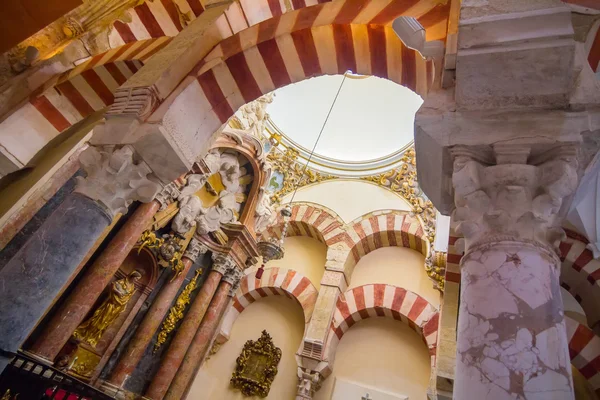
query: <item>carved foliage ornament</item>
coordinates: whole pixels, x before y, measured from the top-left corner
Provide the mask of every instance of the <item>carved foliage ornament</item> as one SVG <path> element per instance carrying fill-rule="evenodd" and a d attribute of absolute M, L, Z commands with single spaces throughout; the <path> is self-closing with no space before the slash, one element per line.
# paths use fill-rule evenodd
<path fill-rule="evenodd" d="M 263 330 L 260 338 L 256 341 L 250 340 L 246 342 L 240 355 L 236 361 L 236 368 L 230 381 L 231 386 L 239 390 L 246 396 L 254 396 L 267 397 L 269 393 L 272 383 L 278 371 L 277 366 L 280 362 L 282 353 L 280 348 L 276 347 L 267 331 Z"/>

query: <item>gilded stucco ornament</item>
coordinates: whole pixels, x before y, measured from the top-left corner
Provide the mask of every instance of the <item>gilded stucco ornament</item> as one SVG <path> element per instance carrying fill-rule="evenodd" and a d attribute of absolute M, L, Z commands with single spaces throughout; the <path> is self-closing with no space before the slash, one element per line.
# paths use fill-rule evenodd
<path fill-rule="evenodd" d="M 281 349 L 275 346 L 270 335 L 264 329 L 260 338 L 256 341 L 250 340 L 246 342 L 240 355 L 236 361 L 236 368 L 230 381 L 231 386 L 241 391 L 244 396 L 252 396 L 267 397 L 269 393 L 272 383 L 278 371 L 277 367 L 281 359 L 282 354 Z"/>
<path fill-rule="evenodd" d="M 364 179 L 375 183 L 400 195 L 411 205 L 412 211 L 419 220 L 424 230 L 425 235 L 430 245 L 430 250 L 425 261 L 425 266 L 427 274 L 432 280 L 436 288 L 442 291 L 444 287 L 445 263 L 440 261 L 431 248 L 435 238 L 436 220 L 436 211 L 431 201 L 425 195 L 420 188 L 418 184 L 415 153 L 414 146 L 405 151 L 401 159 L 402 164 L 397 168 L 391 170 L 377 175 L 364 178 Z"/>
<path fill-rule="evenodd" d="M 296 189 L 310 184 L 338 178 L 335 176 L 324 174 L 307 168 L 302 164 L 298 162 L 299 152 L 291 148 L 287 148 L 285 152 L 281 152 L 276 149 L 270 152 L 267 157 L 267 161 L 271 164 L 274 174 L 268 187 L 273 188 L 273 193 L 271 197 L 273 203 L 281 203 L 282 198 Z M 277 183 L 276 174 L 281 174 L 283 179 Z"/>
<path fill-rule="evenodd" d="M 175 328 L 177 324 L 184 316 L 184 312 L 191 299 L 192 292 L 197 288 L 197 282 L 198 278 L 202 272 L 202 268 L 195 271 L 195 275 L 185 287 L 176 300 L 175 304 L 169 311 L 169 313 L 163 322 L 154 347 L 154 353 L 166 342 L 169 335 Z"/>

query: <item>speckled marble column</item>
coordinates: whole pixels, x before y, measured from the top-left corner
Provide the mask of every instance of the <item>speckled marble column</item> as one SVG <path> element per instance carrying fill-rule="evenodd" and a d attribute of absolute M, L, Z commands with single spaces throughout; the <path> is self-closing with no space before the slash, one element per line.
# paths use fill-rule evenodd
<path fill-rule="evenodd" d="M 54 315 L 45 327 L 44 331 L 29 351 L 46 360 L 53 361 L 56 356 L 70 337 L 72 333 L 83 320 L 136 243 L 147 225 L 158 210 L 161 205 L 156 200 L 139 206 L 102 253 L 87 270 L 84 276 L 62 306 Z"/>
<path fill-rule="evenodd" d="M 104 208 L 95 201 L 76 193 L 68 195 L 64 201 L 46 220 L 11 260 L 5 266 L 0 272 L 0 347 L 3 350 L 15 352 L 50 306 L 70 276 L 104 229 L 109 225 L 111 218 Z"/>
<path fill-rule="evenodd" d="M 167 392 L 185 356 L 197 330 L 205 315 L 212 299 L 219 285 L 221 278 L 225 274 L 231 263 L 229 259 L 218 259 L 213 253 L 213 264 L 212 269 L 199 291 L 191 306 L 185 315 L 183 320 L 162 359 L 158 370 L 154 376 L 144 396 L 153 400 L 162 400 Z"/>
<path fill-rule="evenodd" d="M 558 146 L 546 152 L 533 155 L 530 146 L 494 145 L 489 157 L 484 151 L 458 147 L 453 149 L 454 163 L 453 180 L 456 208 L 453 217 L 458 233 L 465 237 L 454 245 L 465 248 L 461 263 L 461 291 L 457 335 L 457 356 L 453 398 L 461 400 L 573 400 L 574 396 L 562 301 L 560 293 L 560 260 L 557 254 L 558 245 L 564 236 L 560 223 L 562 200 L 577 188 L 576 148 L 572 146 Z"/>
<path fill-rule="evenodd" d="M 560 260 L 552 250 L 528 243 L 507 241 L 473 247 L 462 259 L 462 277 L 461 300 L 458 324 L 457 360 L 454 396 L 457 400 L 482 399 L 573 400 L 570 362 L 559 281 Z"/>
<path fill-rule="evenodd" d="M 209 350 L 213 339 L 229 302 L 229 298 L 232 291 L 232 284 L 224 279 L 220 284 L 211 302 L 207 312 L 200 326 L 193 339 L 172 383 L 164 399 L 167 400 L 180 400 L 185 398 L 189 386 L 192 382 L 201 364 Z"/>

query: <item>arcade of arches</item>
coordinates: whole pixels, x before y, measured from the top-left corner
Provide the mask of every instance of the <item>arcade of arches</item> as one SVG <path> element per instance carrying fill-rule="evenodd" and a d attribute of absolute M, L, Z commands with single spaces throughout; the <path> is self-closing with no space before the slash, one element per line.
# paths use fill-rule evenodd
<path fill-rule="evenodd" d="M 592 0 L 98 0 L 33 0 L 2 6 L 0 78 L 0 399 L 178 399 L 415 400 L 600 400 L 600 6 Z"/>

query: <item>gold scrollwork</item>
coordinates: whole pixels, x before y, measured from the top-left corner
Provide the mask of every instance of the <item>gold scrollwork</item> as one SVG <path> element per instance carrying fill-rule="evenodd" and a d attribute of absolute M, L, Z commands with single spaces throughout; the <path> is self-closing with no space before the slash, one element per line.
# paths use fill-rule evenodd
<path fill-rule="evenodd" d="M 143 232 L 141 238 L 140 236 L 139 242 L 141 243 L 138 249 L 138 255 L 142 250 L 142 249 L 146 247 L 150 249 L 157 249 L 161 247 L 165 240 L 157 237 L 155 232 L 153 232 L 148 230 Z"/>
<path fill-rule="evenodd" d="M 277 366 L 280 361 L 282 353 L 280 348 L 276 347 L 267 331 L 263 330 L 260 338 L 256 341 L 250 340 L 246 342 L 240 355 L 236 361 L 236 368 L 232 375 L 230 383 L 233 387 L 240 390 L 244 396 L 259 396 L 264 398 L 268 395 L 273 381 L 278 371 Z"/>
<path fill-rule="evenodd" d="M 9 389 L 7 389 L 0 400 L 17 400 L 19 395 L 18 393 L 14 395 L 11 394 L 11 390 Z"/>
<path fill-rule="evenodd" d="M 299 152 L 291 148 L 287 148 L 285 152 L 274 150 L 267 156 L 267 160 L 271 163 L 274 171 L 279 171 L 283 176 L 283 181 L 280 189 L 274 192 L 271 199 L 274 203 L 280 203 L 282 198 L 296 189 L 311 184 L 337 178 L 336 176 L 329 175 L 314 171 L 302 164 L 298 162 Z"/>
<path fill-rule="evenodd" d="M 139 242 L 141 243 L 138 249 L 138 255 L 144 247 L 153 250 L 159 259 L 159 264 L 163 267 L 170 267 L 174 273 L 171 282 L 180 275 L 184 268 L 184 265 L 181 259 L 183 252 L 183 243 L 185 239 L 172 234 L 163 236 L 163 238 L 158 238 L 155 232 L 147 230 L 142 233 Z"/>
<path fill-rule="evenodd" d="M 158 335 L 156 343 L 154 347 L 154 352 L 156 352 L 166 341 L 170 333 L 174 330 L 177 323 L 183 318 L 185 309 L 190 302 L 191 293 L 197 288 L 197 280 L 203 269 L 199 269 L 195 271 L 195 275 L 185 287 L 178 297 L 173 307 L 169 311 L 168 315 L 162 324 L 161 330 Z"/>
<path fill-rule="evenodd" d="M 420 221 L 425 233 L 425 235 L 431 246 L 434 242 L 436 231 L 436 211 L 431 201 L 427 198 L 418 185 L 415 153 L 414 146 L 405 151 L 401 159 L 401 166 L 392 170 L 376 175 L 363 178 L 364 179 L 373 182 L 398 194 L 404 198 L 411 206 L 414 213 Z M 443 265 L 436 259 L 435 252 L 431 249 L 428 256 L 425 261 L 425 266 L 427 274 L 434 282 L 437 289 L 443 291 L 444 286 L 445 262 Z"/>

